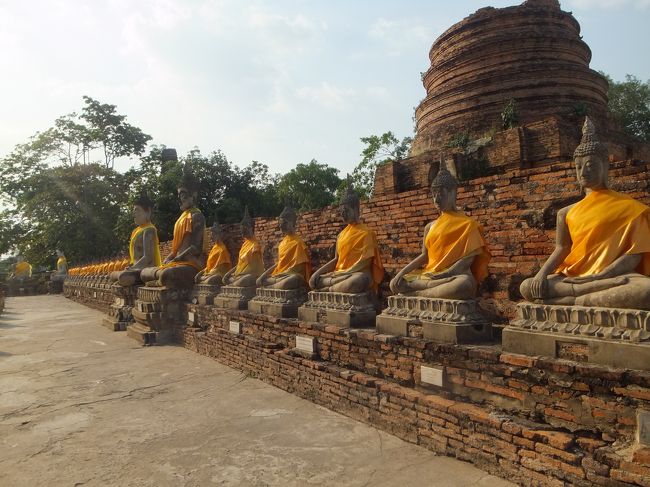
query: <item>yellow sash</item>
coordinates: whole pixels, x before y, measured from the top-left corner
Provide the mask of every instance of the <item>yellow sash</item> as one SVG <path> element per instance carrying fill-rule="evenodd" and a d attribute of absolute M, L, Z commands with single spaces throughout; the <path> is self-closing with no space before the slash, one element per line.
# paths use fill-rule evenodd
<path fill-rule="evenodd" d="M 440 216 L 430 227 L 425 239 L 425 246 L 427 250 L 428 258 L 427 265 L 417 274 L 421 275 L 427 273 L 437 273 L 445 271 L 458 261 L 472 254 L 477 254 L 471 266 L 472 273 L 479 284 L 488 274 L 488 266 L 491 256 L 487 249 L 482 233 L 482 228 L 475 220 L 459 211 L 453 212 L 443 212 Z"/>
<path fill-rule="evenodd" d="M 571 252 L 555 272 L 571 276 L 594 275 L 602 271 L 620 257 L 627 254 L 643 254 L 641 261 L 635 272 L 650 276 L 650 208 L 628 196 L 609 190 L 593 191 L 569 210 L 566 220 L 572 242 Z"/>
<path fill-rule="evenodd" d="M 133 230 L 130 238 L 129 251 L 130 260 L 129 262 L 132 266 L 135 262 L 135 243 L 145 229 L 152 228 L 154 237 L 154 258 L 153 265 L 157 267 L 161 265 L 161 258 L 159 246 L 159 241 L 156 227 L 152 223 L 148 223 L 137 227 Z"/>
<path fill-rule="evenodd" d="M 257 276 L 261 275 L 264 270 L 264 266 L 262 254 L 262 248 L 259 242 L 255 239 L 246 239 L 245 238 L 239 253 L 237 266 L 234 275 L 247 274 L 251 274 Z"/>
<path fill-rule="evenodd" d="M 278 260 L 275 268 L 271 275 L 274 276 L 280 274 L 285 273 L 301 264 L 305 263 L 305 272 L 303 277 L 307 282 L 311 274 L 311 262 L 307 247 L 301 238 L 294 234 L 287 234 L 280 243 L 278 247 Z"/>
<path fill-rule="evenodd" d="M 32 266 L 27 262 L 23 261 L 23 262 L 16 263 L 15 268 L 15 276 L 18 277 L 31 277 L 32 273 Z"/>
<path fill-rule="evenodd" d="M 363 260 L 372 259 L 370 267 L 373 281 L 373 288 L 376 292 L 384 276 L 384 269 L 382 264 L 375 233 L 363 223 L 357 223 L 355 224 L 350 224 L 339 234 L 336 245 L 338 256 L 338 260 L 335 268 L 335 272 L 344 272 L 352 268 Z"/>
<path fill-rule="evenodd" d="M 208 256 L 205 270 L 205 273 L 216 273 L 225 274 L 229 269 L 231 265 L 231 258 L 228 249 L 222 241 L 216 241 L 212 247 Z"/>
<path fill-rule="evenodd" d="M 59 257 L 56 264 L 57 270 L 58 272 L 62 272 L 62 269 L 63 265 L 67 264 L 67 261 L 65 257 Z"/>
<path fill-rule="evenodd" d="M 201 212 L 196 208 L 191 208 L 182 212 L 174 226 L 174 231 L 172 243 L 172 254 L 176 255 L 178 252 L 186 235 L 191 234 L 193 230 L 192 219 L 193 215 Z M 179 266 L 184 266 L 186 265 L 194 267 L 197 271 L 202 269 L 197 263 L 189 260 L 183 261 L 176 261 L 161 265 L 162 268 L 169 268 Z"/>

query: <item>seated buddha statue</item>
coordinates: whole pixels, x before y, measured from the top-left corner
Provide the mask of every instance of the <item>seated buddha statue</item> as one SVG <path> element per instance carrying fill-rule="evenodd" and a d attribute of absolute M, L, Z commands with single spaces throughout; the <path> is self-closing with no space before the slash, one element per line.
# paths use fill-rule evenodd
<path fill-rule="evenodd" d="M 237 264 L 224 275 L 223 280 L 225 285 L 240 287 L 255 287 L 257 279 L 264 273 L 264 265 L 261 245 L 254 235 L 254 223 L 246 206 L 241 224 L 242 235 L 244 239 L 238 256 Z"/>
<path fill-rule="evenodd" d="M 360 201 L 350 181 L 346 190 L 341 199 L 339 207 L 342 219 L 347 225 L 337 237 L 334 258 L 315 271 L 310 280 L 310 287 L 315 291 L 359 294 L 371 291 L 376 292 L 383 278 L 384 270 L 381 260 L 375 233 L 360 220 Z"/>
<path fill-rule="evenodd" d="M 16 264 L 14 265 L 14 269 L 13 273 L 9 277 L 9 279 L 13 279 L 24 280 L 29 279 L 32 275 L 32 265 L 25 261 L 23 255 L 18 255 L 16 259 Z"/>
<path fill-rule="evenodd" d="M 146 267 L 141 271 L 140 278 L 147 286 L 179 288 L 186 288 L 191 286 L 197 273 L 204 267 L 201 256 L 202 255 L 205 220 L 200 210 L 195 206 L 198 196 L 199 183 L 194 176 L 187 162 L 183 169 L 183 175 L 177 187 L 177 191 L 181 213 L 174 226 L 171 254 L 166 257 L 162 265 L 157 267 Z"/>
<path fill-rule="evenodd" d="M 278 225 L 284 236 L 278 247 L 278 256 L 275 264 L 265 271 L 257 280 L 257 287 L 262 287 L 285 290 L 293 290 L 307 287 L 311 271 L 311 263 L 308 248 L 301 238 L 296 233 L 297 214 L 291 206 L 287 205 L 278 218 Z"/>
<path fill-rule="evenodd" d="M 147 194 L 142 194 L 134 201 L 133 208 L 134 223 L 137 225 L 131 234 L 129 245 L 129 258 L 128 262 L 121 262 L 120 267 L 126 266 L 124 270 L 119 269 L 115 269 L 110 273 L 111 280 L 125 287 L 140 283 L 140 273 L 144 268 L 161 265 L 161 259 L 158 236 L 156 227 L 151 223 L 153 204 Z"/>
<path fill-rule="evenodd" d="M 581 143 L 574 152 L 574 160 L 578 182 L 585 192 L 584 198 L 576 203 L 561 209 L 557 216 L 556 248 L 534 277 L 525 280 L 520 287 L 521 293 L 527 301 L 549 304 L 560 304 L 596 307 L 650 310 L 650 229 L 650 208 L 628 196 L 608 189 L 608 154 L 605 146 L 598 140 L 594 125 L 588 117 L 584 123 Z"/>
<path fill-rule="evenodd" d="M 204 284 L 220 286 L 223 284 L 223 277 L 231 267 L 231 259 L 230 254 L 223 240 L 223 234 L 219 223 L 216 219 L 211 229 L 212 242 L 214 242 L 207 259 L 206 267 L 195 276 L 195 283 L 200 284 Z"/>
<path fill-rule="evenodd" d="M 431 191 L 433 202 L 440 212 L 439 218 L 425 226 L 421 253 L 412 261 L 396 274 L 389 285 L 394 294 L 401 294 L 443 299 L 464 300 L 476 297 L 479 283 L 488 275 L 487 266 L 490 259 L 480 225 L 473 219 L 457 209 L 456 202 L 458 184 L 456 179 L 443 164 L 432 182 Z"/>
<path fill-rule="evenodd" d="M 50 276 L 50 280 L 55 281 L 64 281 L 68 274 L 68 267 L 67 260 L 63 251 L 59 249 L 56 249 L 57 260 L 56 265 L 56 270 Z"/>

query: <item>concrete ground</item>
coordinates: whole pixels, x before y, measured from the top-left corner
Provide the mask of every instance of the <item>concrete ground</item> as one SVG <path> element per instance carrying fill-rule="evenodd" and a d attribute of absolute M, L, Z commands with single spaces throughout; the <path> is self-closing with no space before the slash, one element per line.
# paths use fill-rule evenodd
<path fill-rule="evenodd" d="M 512 485 L 460 461 L 436 456 L 428 451 L 248 377 L 210 359 L 175 346 L 140 348 L 122 332 L 110 332 L 100 325 L 102 314 L 58 296 L 9 297 L 6 310 L 0 317 L 0 486 L 202 486 L 206 485 L 283 486 L 329 485 L 344 486 L 501 486 Z"/>

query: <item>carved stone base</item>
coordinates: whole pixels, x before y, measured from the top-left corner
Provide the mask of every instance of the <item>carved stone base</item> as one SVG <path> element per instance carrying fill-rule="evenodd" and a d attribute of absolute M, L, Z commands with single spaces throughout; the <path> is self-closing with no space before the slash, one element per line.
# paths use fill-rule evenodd
<path fill-rule="evenodd" d="M 125 331 L 129 325 L 134 322 L 132 314 L 132 310 L 134 306 L 137 295 L 137 291 L 140 286 L 131 286 L 125 287 L 118 284 L 112 284 L 111 289 L 115 297 L 113 304 L 109 307 L 108 316 L 103 319 L 103 325 L 113 331 Z"/>
<path fill-rule="evenodd" d="M 248 301 L 256 295 L 256 287 L 221 286 L 221 291 L 214 299 L 214 305 L 220 308 L 238 310 L 248 310 Z"/>
<path fill-rule="evenodd" d="M 171 340 L 174 328 L 184 326 L 187 320 L 185 302 L 190 294 L 188 289 L 174 289 L 163 287 L 152 287 L 144 286 L 137 289 L 137 298 L 131 313 L 136 323 L 127 327 L 127 334 L 144 345 L 150 345 L 156 343 L 165 343 Z"/>
<path fill-rule="evenodd" d="M 313 292 L 308 292 L 308 299 L 298 310 L 298 318 L 303 321 L 324 323 L 353 328 L 370 327 L 375 326 L 376 310 L 374 297 L 370 292 L 357 294 L 326 292 Z"/>
<path fill-rule="evenodd" d="M 190 302 L 197 304 L 206 305 L 210 305 L 214 304 L 214 300 L 216 296 L 220 293 L 222 287 L 218 285 L 200 284 L 195 284 L 190 294 Z"/>
<path fill-rule="evenodd" d="M 550 305 L 524 303 L 517 305 L 517 317 L 503 331 L 503 351 L 528 355 L 540 355 L 623 368 L 650 370 L 650 312 L 646 311 L 609 308 L 597 308 L 578 306 Z"/>
<path fill-rule="evenodd" d="M 458 344 L 473 343 L 491 340 L 491 325 L 479 311 L 476 301 L 472 300 L 453 300 L 397 295 L 388 298 L 388 307 L 377 318 L 377 329 L 379 333 L 400 336 L 417 336 L 421 327 L 422 338 L 440 343 L 453 343 Z"/>
<path fill-rule="evenodd" d="M 248 309 L 250 312 L 284 318 L 296 318 L 298 315 L 298 309 L 307 299 L 307 289 L 303 288 L 296 290 L 283 290 L 267 288 L 257 288 L 256 295 L 248 304 Z"/>
<path fill-rule="evenodd" d="M 50 280 L 48 283 L 48 293 L 51 294 L 59 294 L 63 292 L 63 281 L 59 279 L 60 280 Z"/>

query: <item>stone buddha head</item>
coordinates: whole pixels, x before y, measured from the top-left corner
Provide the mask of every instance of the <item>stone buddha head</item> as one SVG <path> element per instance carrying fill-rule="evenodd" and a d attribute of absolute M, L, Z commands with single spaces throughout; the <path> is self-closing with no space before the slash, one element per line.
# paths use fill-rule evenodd
<path fill-rule="evenodd" d="M 57 257 L 62 258 L 60 257 L 65 257 L 65 255 L 63 251 L 59 249 L 56 249 L 56 253 Z"/>
<path fill-rule="evenodd" d="M 212 241 L 214 242 L 218 242 L 223 240 L 223 234 L 220 223 L 219 222 L 216 216 L 213 224 L 211 228 L 211 233 Z"/>
<path fill-rule="evenodd" d="M 244 238 L 249 239 L 254 238 L 254 222 L 249 213 L 248 207 L 246 206 L 244 211 L 244 215 L 242 219 L 241 224 L 242 234 Z"/>
<path fill-rule="evenodd" d="M 153 207 L 153 203 L 145 192 L 136 198 L 134 202 L 133 209 L 134 220 L 136 225 L 141 226 L 147 224 L 151 222 L 152 211 Z"/>
<path fill-rule="evenodd" d="M 342 195 L 339 206 L 340 213 L 345 223 L 350 224 L 359 222 L 360 216 L 360 200 L 353 186 L 352 181 L 348 177 L 348 184 L 345 193 Z"/>
<path fill-rule="evenodd" d="M 21 255 L 17 255 L 16 260 L 17 263 L 21 263 L 24 262 L 24 257 Z"/>
<path fill-rule="evenodd" d="M 177 191 L 180 209 L 184 211 L 189 209 L 196 205 L 198 197 L 198 192 L 199 184 L 188 161 L 183 167 L 183 173 L 180 181 L 177 187 Z"/>
<path fill-rule="evenodd" d="M 574 153 L 574 160 L 578 182 L 582 188 L 591 190 L 598 189 L 603 189 L 607 187 L 609 166 L 607 149 L 598 139 L 595 127 L 592 121 L 586 116 L 582 131 L 582 139 Z"/>
<path fill-rule="evenodd" d="M 281 231 L 285 234 L 290 234 L 295 233 L 296 224 L 297 220 L 297 213 L 290 204 L 287 204 L 279 216 L 278 220 L 278 224 Z"/>
<path fill-rule="evenodd" d="M 443 162 L 441 161 L 440 169 L 431 184 L 431 193 L 434 204 L 440 212 L 453 211 L 456 209 L 456 203 L 458 183 L 456 179 Z"/>

